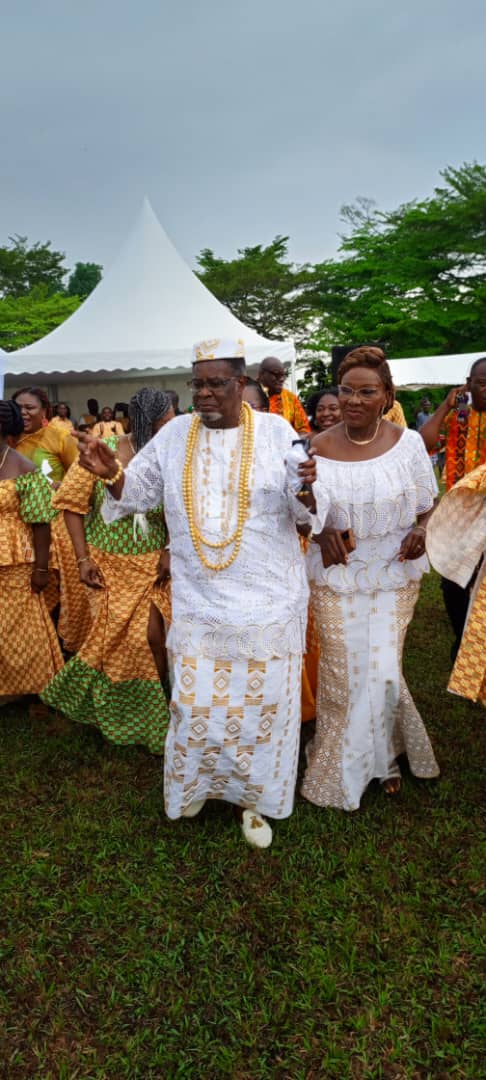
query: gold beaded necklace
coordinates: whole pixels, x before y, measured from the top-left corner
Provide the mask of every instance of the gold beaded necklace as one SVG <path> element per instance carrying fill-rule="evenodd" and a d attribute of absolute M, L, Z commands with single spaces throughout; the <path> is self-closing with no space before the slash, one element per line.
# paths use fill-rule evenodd
<path fill-rule="evenodd" d="M 188 520 L 190 535 L 195 550 L 202 564 L 209 570 L 218 572 L 228 568 L 235 560 L 240 550 L 244 525 L 248 514 L 250 495 L 250 476 L 253 460 L 254 438 L 254 418 L 253 411 L 247 402 L 243 402 L 238 423 L 243 426 L 243 430 L 238 491 L 238 508 L 236 529 L 230 537 L 216 542 L 206 540 L 195 522 L 194 476 L 193 461 L 195 448 L 201 425 L 200 416 L 195 416 L 189 430 L 183 474 L 183 497 Z M 232 544 L 234 545 L 231 555 L 220 563 L 210 563 L 202 549 L 203 545 L 212 549 L 222 550 Z"/>

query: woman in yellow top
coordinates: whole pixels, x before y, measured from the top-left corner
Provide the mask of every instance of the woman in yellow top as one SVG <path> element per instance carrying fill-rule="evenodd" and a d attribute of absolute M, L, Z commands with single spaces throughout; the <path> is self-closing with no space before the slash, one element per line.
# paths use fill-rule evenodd
<path fill-rule="evenodd" d="M 50 403 L 45 391 L 37 387 L 30 387 L 16 392 L 13 397 L 21 409 L 23 425 L 23 433 L 17 441 L 17 447 L 21 453 L 39 467 L 50 480 L 57 483 L 61 481 L 66 471 L 78 456 L 77 444 L 68 431 L 59 425 L 50 423 Z"/>
<path fill-rule="evenodd" d="M 45 477 L 34 468 L 31 463 L 10 446 L 8 442 L 23 430 L 20 410 L 13 401 L 0 400 L 0 591 L 2 598 L 2 628 L 0 636 L 0 705 L 16 697 L 40 692 L 61 668 L 63 661 L 54 626 L 48 612 L 44 594 L 47 584 L 50 534 L 49 523 L 54 514 L 51 506 L 50 489 Z"/>
<path fill-rule="evenodd" d="M 16 445 L 20 453 L 33 462 L 50 481 L 58 486 L 68 469 L 78 457 L 77 443 L 65 429 L 50 422 L 50 404 L 46 392 L 37 386 L 16 391 L 14 398 L 20 408 L 23 424 L 23 432 L 17 440 Z M 91 616 L 89 602 L 80 582 L 71 542 L 64 523 L 63 515 L 59 514 L 52 523 L 53 562 L 59 572 L 60 582 L 60 611 L 58 623 L 58 632 L 68 653 L 76 652 L 80 647 L 91 625 Z M 57 594 L 49 606 L 54 606 L 58 601 Z"/>
<path fill-rule="evenodd" d="M 74 425 L 71 420 L 71 411 L 69 406 L 64 402 L 58 402 L 54 409 L 54 415 L 51 422 L 53 425 L 58 426 L 65 430 L 70 435 L 74 430 Z"/>
<path fill-rule="evenodd" d="M 124 429 L 121 422 L 115 420 L 113 410 L 109 407 L 103 407 L 101 414 L 101 418 L 100 422 L 96 423 L 92 429 L 92 433 L 94 437 L 105 439 L 114 435 L 119 436 L 124 435 Z"/>

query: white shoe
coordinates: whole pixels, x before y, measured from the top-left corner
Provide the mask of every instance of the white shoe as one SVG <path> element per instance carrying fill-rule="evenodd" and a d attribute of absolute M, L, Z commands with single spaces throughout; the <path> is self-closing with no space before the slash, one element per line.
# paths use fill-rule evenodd
<path fill-rule="evenodd" d="M 261 849 L 269 847 L 272 841 L 272 830 L 268 822 L 258 812 L 247 809 L 243 811 L 242 820 L 242 830 L 245 840 L 251 845 Z"/>
<path fill-rule="evenodd" d="M 182 817 L 187 818 L 191 818 L 197 816 L 200 812 L 204 806 L 206 801 L 205 799 L 201 799 L 190 804 L 186 809 L 182 811 Z"/>

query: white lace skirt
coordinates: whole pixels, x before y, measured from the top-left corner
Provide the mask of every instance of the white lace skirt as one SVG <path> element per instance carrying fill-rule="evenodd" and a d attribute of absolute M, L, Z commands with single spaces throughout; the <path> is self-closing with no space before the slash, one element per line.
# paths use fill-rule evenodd
<path fill-rule="evenodd" d="M 172 686 L 171 717 L 165 746 L 164 791 L 166 812 L 170 819 L 178 819 L 190 804 L 201 799 L 218 799 L 258 811 L 273 818 L 286 818 L 292 813 L 298 761 L 302 656 L 294 653 L 282 659 L 241 660 L 169 654 Z"/>
<path fill-rule="evenodd" d="M 419 590 L 419 583 L 413 582 L 399 589 L 369 593 L 337 594 L 326 586 L 312 586 L 311 603 L 320 641 L 320 654 L 315 737 L 307 746 L 307 766 L 301 793 L 310 801 L 318 805 L 353 810 L 358 808 L 362 794 L 373 777 L 381 780 L 400 775 L 396 757 L 406 751 L 412 773 L 423 778 L 436 777 L 439 770 L 424 724 L 415 706 L 402 672 L 402 657 L 405 634 L 413 613 Z"/>

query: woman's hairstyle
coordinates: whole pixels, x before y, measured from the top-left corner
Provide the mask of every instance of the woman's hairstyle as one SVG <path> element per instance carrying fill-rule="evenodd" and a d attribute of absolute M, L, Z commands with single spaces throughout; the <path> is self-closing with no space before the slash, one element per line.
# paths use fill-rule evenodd
<path fill-rule="evenodd" d="M 172 407 L 172 401 L 169 395 L 163 391 L 150 388 L 143 388 L 131 397 L 128 407 L 128 413 L 131 425 L 131 431 L 137 452 L 151 439 L 153 432 L 153 424 L 158 420 L 164 417 Z"/>
<path fill-rule="evenodd" d="M 10 436 L 17 437 L 23 432 L 23 424 L 21 410 L 15 400 L 10 399 L 0 400 L 0 429 L 2 437 L 6 438 Z"/>
<path fill-rule="evenodd" d="M 366 367 L 376 372 L 388 394 L 387 410 L 391 409 L 395 400 L 395 389 L 391 372 L 383 350 L 376 346 L 362 346 L 350 351 L 339 365 L 337 373 L 339 383 L 346 373 L 356 367 Z"/>
<path fill-rule="evenodd" d="M 46 391 L 39 387 L 33 386 L 28 387 L 24 387 L 16 391 L 13 395 L 13 400 L 16 401 L 23 394 L 29 394 L 37 398 L 41 406 L 45 411 L 47 420 L 50 420 L 52 416 L 52 408 Z"/>
<path fill-rule="evenodd" d="M 66 402 L 61 401 L 57 403 L 55 407 L 55 412 L 58 416 L 58 412 L 59 406 L 63 406 L 65 407 L 68 419 L 72 418 L 71 417 L 71 410 L 69 406 Z"/>
<path fill-rule="evenodd" d="M 246 382 L 246 386 L 252 388 L 259 396 L 261 408 L 265 411 L 269 412 L 269 401 L 268 397 L 259 382 L 248 376 L 247 377 Z"/>
<path fill-rule="evenodd" d="M 338 388 L 334 386 L 327 386 L 318 390 L 310 396 L 305 405 L 306 412 L 313 427 L 315 423 L 315 416 L 319 402 L 323 396 L 330 395 L 338 398 Z"/>
<path fill-rule="evenodd" d="M 96 399 L 91 398 L 87 400 L 87 405 L 89 412 L 89 414 L 98 417 L 99 408 L 98 403 Z"/>

